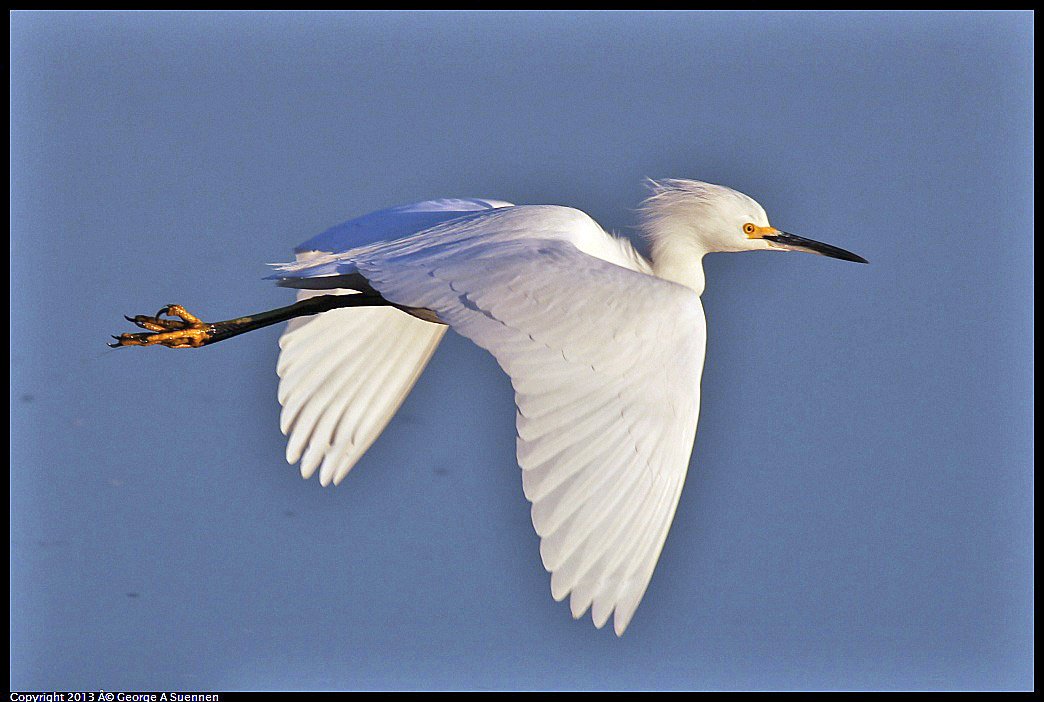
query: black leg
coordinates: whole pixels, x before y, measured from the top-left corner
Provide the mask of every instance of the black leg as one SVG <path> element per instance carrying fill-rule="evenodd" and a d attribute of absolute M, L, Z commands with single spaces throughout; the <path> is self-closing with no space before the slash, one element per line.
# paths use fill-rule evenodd
<path fill-rule="evenodd" d="M 203 322 L 179 305 L 169 305 L 160 310 L 155 317 L 140 315 L 125 318 L 149 332 L 143 333 L 127 333 L 112 337 L 117 341 L 110 347 L 160 345 L 172 348 L 195 348 L 219 342 L 247 332 L 265 327 L 297 317 L 313 315 L 345 307 L 392 306 L 425 320 L 434 322 L 438 320 L 430 311 L 403 307 L 389 302 L 376 293 L 360 293 L 347 295 L 323 295 L 311 297 L 287 306 L 251 315 L 213 323 Z"/>

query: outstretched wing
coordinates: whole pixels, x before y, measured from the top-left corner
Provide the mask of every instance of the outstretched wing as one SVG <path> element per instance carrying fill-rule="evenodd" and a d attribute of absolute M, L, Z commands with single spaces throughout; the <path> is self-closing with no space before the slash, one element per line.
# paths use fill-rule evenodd
<path fill-rule="evenodd" d="M 367 247 L 317 261 L 315 267 L 329 275 L 361 274 L 387 299 L 401 305 L 430 308 L 457 331 L 492 353 L 510 377 L 517 396 L 517 455 L 545 567 L 552 573 L 551 590 L 556 601 L 571 593 L 571 611 L 578 619 L 590 606 L 595 625 L 601 627 L 615 610 L 615 633 L 623 633 L 647 587 L 678 503 L 693 444 L 698 415 L 699 383 L 705 353 L 705 324 L 698 294 L 686 288 L 588 255 L 576 247 L 593 247 L 589 232 L 579 235 L 575 229 L 586 225 L 567 208 L 513 208 L 441 226 L 401 241 Z M 309 273 L 308 266 L 290 264 L 281 275 L 291 277 Z"/>
<path fill-rule="evenodd" d="M 310 478 L 318 468 L 321 484 L 339 483 L 380 434 L 412 388 L 444 334 L 445 326 L 426 322 L 389 308 L 336 309 L 320 315 L 293 319 L 280 339 L 281 350 L 277 368 L 280 379 L 278 396 L 282 407 L 281 430 L 289 436 L 286 455 L 291 464 L 299 461 L 302 477 Z M 423 202 L 376 212 L 334 227 L 297 247 L 298 261 L 309 261 L 319 256 L 385 240 L 407 236 L 471 212 L 506 206 L 510 203 L 474 198 Z M 300 290 L 298 300 L 317 294 L 354 294 L 348 289 Z"/>

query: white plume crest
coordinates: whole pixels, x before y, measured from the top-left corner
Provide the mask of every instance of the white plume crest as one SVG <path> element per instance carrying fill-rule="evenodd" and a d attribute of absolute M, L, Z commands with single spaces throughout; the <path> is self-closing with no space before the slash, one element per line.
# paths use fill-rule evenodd
<path fill-rule="evenodd" d="M 767 226 L 768 218 L 762 206 L 747 195 L 728 187 L 700 181 L 681 179 L 647 179 L 646 184 L 652 192 L 641 204 L 638 211 L 643 233 L 653 243 L 665 236 L 670 236 L 677 223 L 708 223 L 722 219 L 723 215 L 739 211 L 747 211 L 759 226 Z"/>

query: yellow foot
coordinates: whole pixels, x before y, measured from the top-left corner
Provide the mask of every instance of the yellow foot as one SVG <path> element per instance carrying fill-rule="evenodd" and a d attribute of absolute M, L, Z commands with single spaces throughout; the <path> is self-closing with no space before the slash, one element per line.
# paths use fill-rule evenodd
<path fill-rule="evenodd" d="M 148 331 L 147 333 L 126 333 L 112 337 L 117 341 L 110 347 L 160 345 L 172 348 L 196 348 L 206 344 L 215 332 L 213 326 L 202 321 L 187 311 L 184 307 L 175 304 L 166 306 L 157 312 L 156 316 L 138 315 L 134 317 L 124 316 L 127 320 Z"/>

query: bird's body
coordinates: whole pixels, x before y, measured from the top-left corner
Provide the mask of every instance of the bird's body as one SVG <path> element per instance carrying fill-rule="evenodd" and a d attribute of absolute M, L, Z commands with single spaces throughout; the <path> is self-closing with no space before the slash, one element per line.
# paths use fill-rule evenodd
<path fill-rule="evenodd" d="M 318 468 L 321 484 L 339 483 L 388 423 L 422 371 L 448 326 L 492 353 L 512 381 L 517 409 L 517 458 L 555 600 L 569 596 L 574 618 L 591 609 L 595 625 L 602 626 L 613 612 L 617 635 L 625 630 L 650 580 L 678 503 L 695 437 L 706 334 L 700 295 L 704 286 L 702 256 L 713 251 L 791 249 L 862 261 L 854 254 L 772 229 L 760 204 L 733 189 L 692 181 L 659 181 L 640 212 L 652 255 L 646 260 L 627 240 L 610 236 L 584 212 L 564 206 L 514 206 L 502 201 L 473 199 L 431 201 L 374 213 L 333 228 L 297 248 L 297 262 L 279 266 L 279 284 L 300 289 L 300 301 L 277 319 L 298 314 L 282 337 L 279 364 L 282 431 L 289 434 L 287 456 L 309 478 Z M 190 321 L 178 312 L 184 323 L 140 317 L 133 320 L 151 331 L 175 330 L 155 335 L 125 335 L 120 344 L 186 345 L 174 338 Z M 323 314 L 305 310 L 317 294 L 324 296 Z M 201 322 L 190 331 L 205 335 Z"/>

